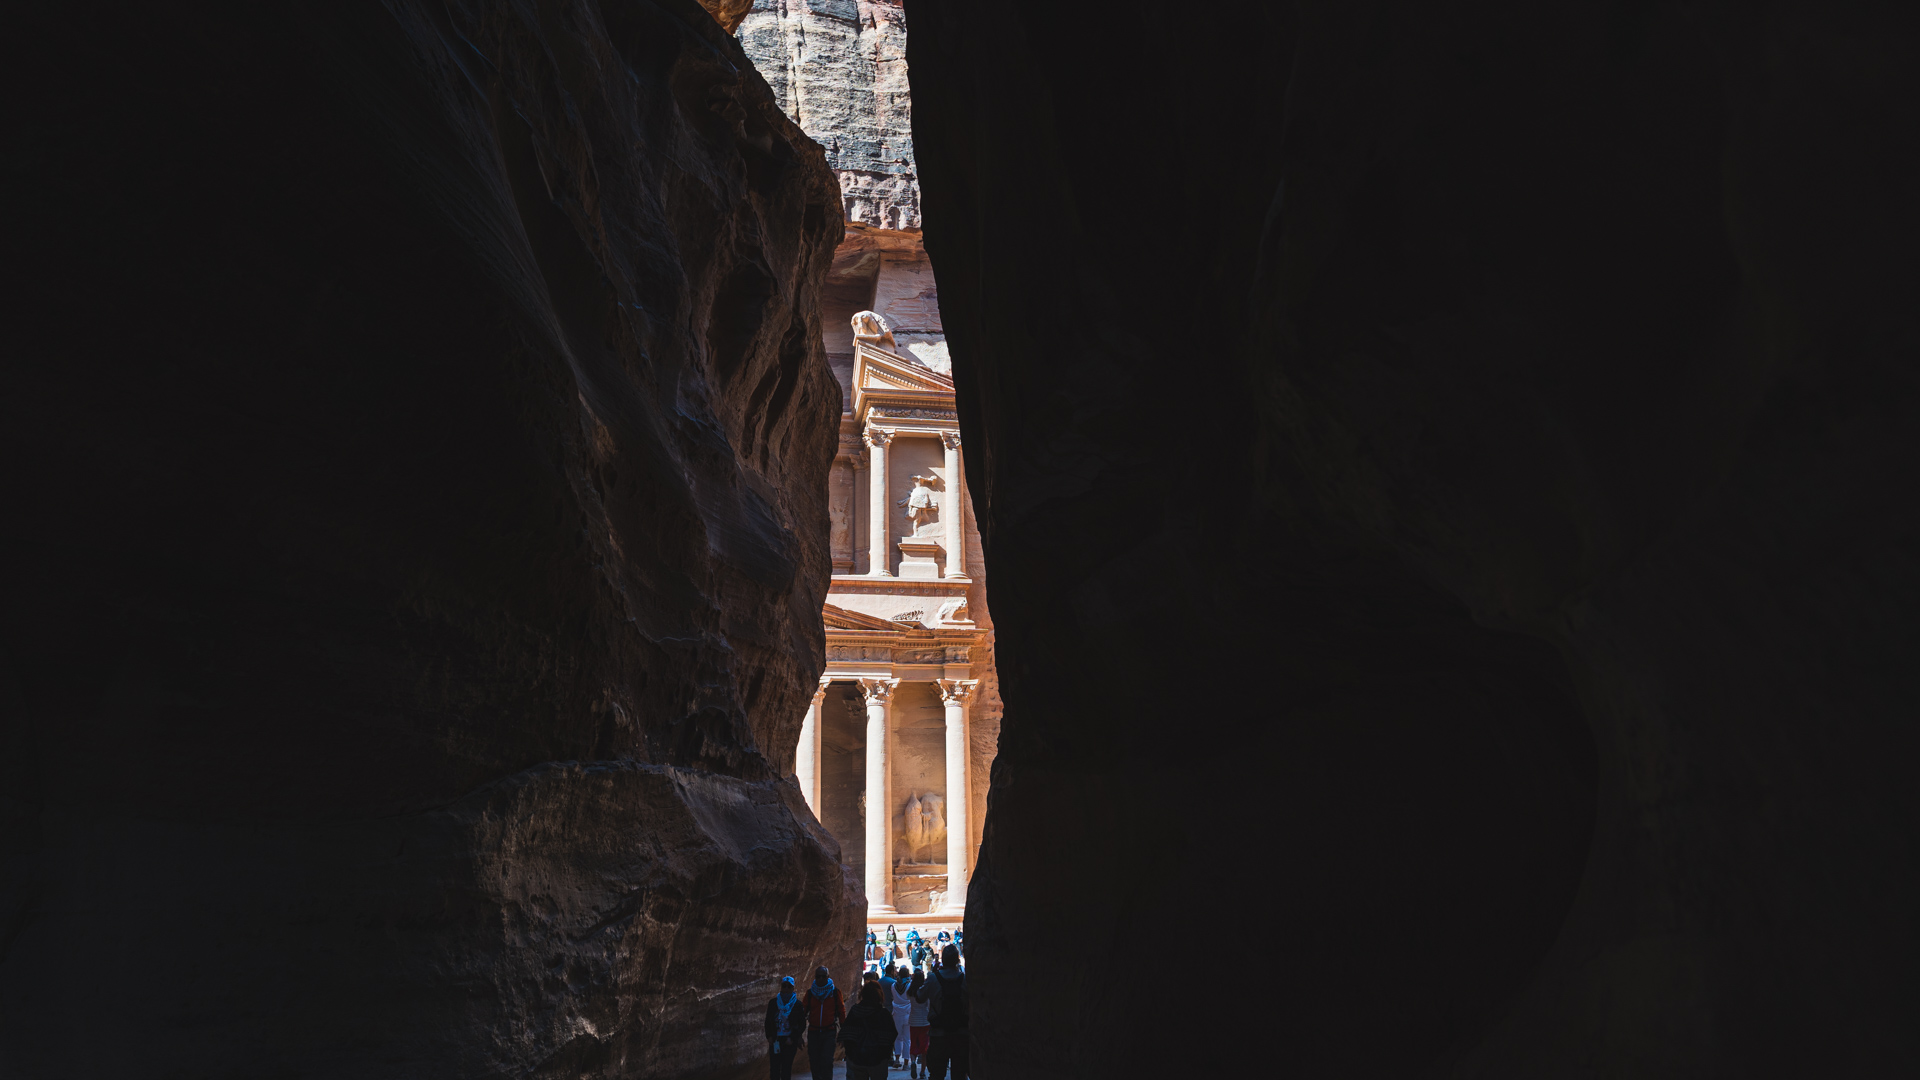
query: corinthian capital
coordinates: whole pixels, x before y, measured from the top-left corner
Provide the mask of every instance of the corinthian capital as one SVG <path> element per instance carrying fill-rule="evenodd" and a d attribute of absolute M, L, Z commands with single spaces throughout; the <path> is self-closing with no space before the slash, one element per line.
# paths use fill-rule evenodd
<path fill-rule="evenodd" d="M 822 676 L 818 681 L 818 688 L 812 698 L 813 704 L 817 706 L 822 702 L 833 680 L 830 676 Z"/>
<path fill-rule="evenodd" d="M 868 705 L 887 705 L 893 693 L 899 685 L 900 679 L 858 679 L 858 685 L 866 699 Z"/>
<path fill-rule="evenodd" d="M 942 431 L 939 436 L 945 448 L 949 450 L 958 450 L 961 446 L 961 434 L 957 431 Z"/>
<path fill-rule="evenodd" d="M 965 706 L 978 686 L 978 680 L 940 679 L 937 684 L 944 704 L 950 706 L 956 705 Z"/>
<path fill-rule="evenodd" d="M 884 448 L 893 440 L 894 434 L 868 424 L 863 433 L 864 441 L 869 448 Z"/>

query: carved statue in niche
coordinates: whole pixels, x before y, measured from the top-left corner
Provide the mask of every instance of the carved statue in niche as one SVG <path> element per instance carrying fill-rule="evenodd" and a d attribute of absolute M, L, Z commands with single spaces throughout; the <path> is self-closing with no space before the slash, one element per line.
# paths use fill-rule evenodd
<path fill-rule="evenodd" d="M 943 623 L 962 623 L 971 622 L 969 600 L 965 596 L 946 600 L 937 611 L 936 622 Z"/>
<path fill-rule="evenodd" d="M 945 846 L 947 826 L 944 817 L 944 798 L 937 793 L 929 792 L 921 798 L 921 811 L 923 818 L 922 831 L 924 835 L 924 842 L 932 849 L 928 862 L 944 861 L 942 855 Z"/>
<path fill-rule="evenodd" d="M 851 322 L 855 341 L 886 349 L 891 352 L 897 352 L 898 348 L 892 332 L 882 316 L 872 310 L 860 311 L 851 317 Z"/>
<path fill-rule="evenodd" d="M 918 536 L 925 532 L 932 531 L 937 523 L 938 506 L 933 487 L 939 478 L 931 475 L 915 475 L 913 479 L 915 486 L 897 505 L 905 507 L 907 516 L 913 527 L 913 535 Z"/>
<path fill-rule="evenodd" d="M 906 862 L 913 863 L 919 862 L 919 852 L 925 842 L 924 807 L 922 800 L 917 796 L 910 796 L 904 811 L 904 828 L 907 847 Z"/>
<path fill-rule="evenodd" d="M 852 464 L 843 459 L 835 462 L 830 473 L 830 494 L 828 502 L 830 526 L 830 550 L 832 558 L 850 562 L 853 554 L 851 508 L 852 486 Z"/>

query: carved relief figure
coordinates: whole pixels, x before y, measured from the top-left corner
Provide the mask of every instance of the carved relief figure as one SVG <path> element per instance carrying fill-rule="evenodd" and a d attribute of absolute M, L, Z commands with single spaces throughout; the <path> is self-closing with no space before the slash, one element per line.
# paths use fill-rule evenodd
<path fill-rule="evenodd" d="M 921 800 L 923 821 L 922 830 L 925 843 L 933 850 L 928 861 L 935 862 L 944 861 L 943 855 L 947 829 L 943 814 L 944 800 L 942 796 L 936 793 L 929 792 Z"/>
<path fill-rule="evenodd" d="M 831 471 L 829 488 L 830 550 L 833 558 L 851 563 L 853 553 L 851 508 L 853 483 L 852 468 L 846 463 L 837 460 Z"/>
<path fill-rule="evenodd" d="M 921 799 L 917 796 L 911 796 L 904 810 L 904 828 L 907 847 L 907 863 L 919 862 L 919 852 L 925 841 L 924 807 Z"/>
<path fill-rule="evenodd" d="M 893 333 L 882 316 L 872 310 L 860 311 L 851 317 L 851 322 L 855 341 L 895 352 L 899 351 Z"/>
<path fill-rule="evenodd" d="M 971 622 L 969 600 L 965 596 L 946 600 L 938 610 L 936 621 L 940 623 L 960 623 Z"/>
<path fill-rule="evenodd" d="M 915 475 L 913 479 L 915 486 L 904 499 L 897 504 L 906 508 L 906 516 L 912 524 L 915 536 L 937 524 L 938 503 L 932 486 L 938 478 L 930 475 Z"/>

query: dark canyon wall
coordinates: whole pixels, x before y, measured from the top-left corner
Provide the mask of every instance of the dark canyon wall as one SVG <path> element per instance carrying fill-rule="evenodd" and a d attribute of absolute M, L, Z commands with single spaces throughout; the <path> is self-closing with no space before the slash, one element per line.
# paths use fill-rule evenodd
<path fill-rule="evenodd" d="M 786 774 L 823 652 L 819 613 L 828 578 L 826 483 L 841 403 L 819 345 L 818 292 L 842 228 L 833 175 L 729 37 L 691 0 L 519 4 L 461 0 L 389 4 L 39 6 L 6 16 L 8 266 L 0 557 L 4 675 L 0 680 L 0 1074 L 23 1077 L 715 1076 L 760 1056 L 759 1015 L 775 975 L 855 962 L 862 897 Z"/>
<path fill-rule="evenodd" d="M 1913 718 L 1920 709 L 1920 384 L 1915 381 L 1915 44 L 1887 5 L 1229 4 L 1196 9 L 909 0 L 915 143 L 996 610 L 1005 720 L 968 918 L 978 1074 L 990 1077 L 1181 1075 L 1572 1077 L 1892 1076 L 1920 1072 Z"/>

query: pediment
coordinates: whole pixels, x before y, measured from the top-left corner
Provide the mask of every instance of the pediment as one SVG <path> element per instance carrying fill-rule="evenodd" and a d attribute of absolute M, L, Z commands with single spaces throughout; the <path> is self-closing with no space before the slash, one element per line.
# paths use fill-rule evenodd
<path fill-rule="evenodd" d="M 900 633 L 910 628 L 899 623 L 878 617 L 848 610 L 827 602 L 823 607 L 823 621 L 826 628 L 870 632 L 885 632 Z"/>
<path fill-rule="evenodd" d="M 913 390 L 951 395 L 954 391 L 954 385 L 951 379 L 896 354 L 862 342 L 858 349 L 856 379 L 856 387 L 860 390 Z"/>

